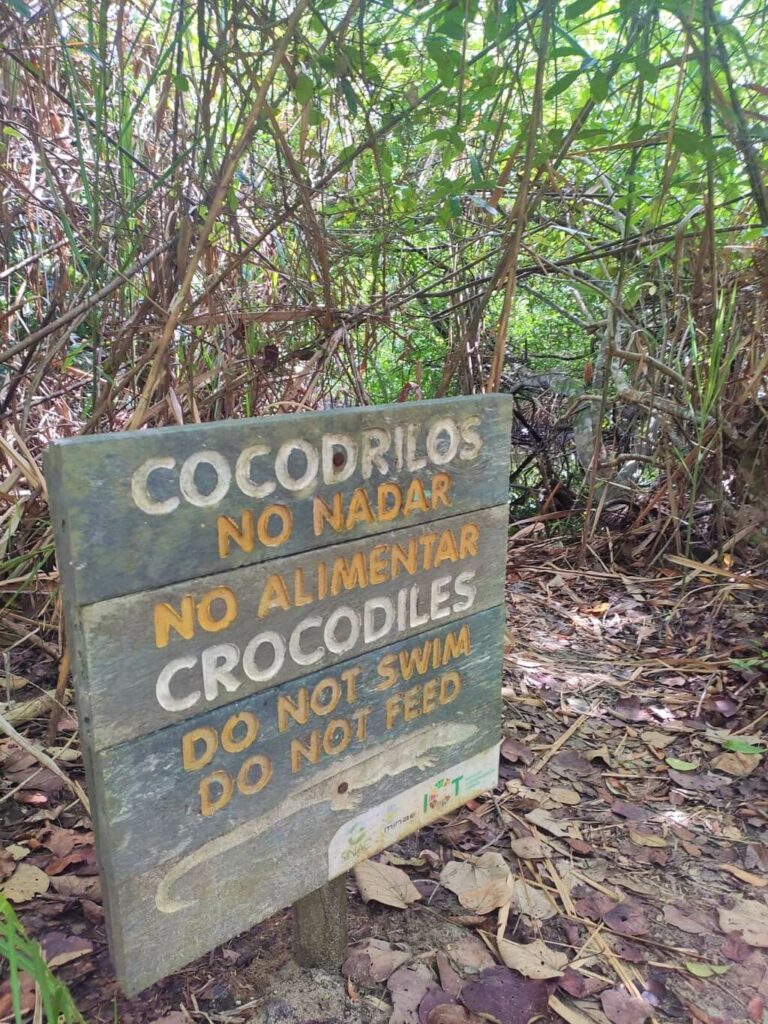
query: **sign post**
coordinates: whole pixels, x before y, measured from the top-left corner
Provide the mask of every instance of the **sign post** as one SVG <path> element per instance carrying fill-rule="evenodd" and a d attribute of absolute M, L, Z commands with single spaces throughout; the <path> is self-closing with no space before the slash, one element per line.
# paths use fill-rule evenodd
<path fill-rule="evenodd" d="M 66 440 L 48 448 L 45 465 L 76 687 L 81 732 L 113 960 L 124 991 L 131 995 L 284 907 L 296 905 L 297 955 L 306 962 L 338 963 L 345 941 L 340 910 L 346 870 L 491 787 L 497 780 L 511 401 L 491 395 L 208 424 Z"/>
<path fill-rule="evenodd" d="M 340 968 L 346 956 L 347 936 L 346 876 L 342 874 L 317 890 L 298 900 L 293 906 L 293 939 L 294 957 L 299 965 L 305 967 L 322 967 L 330 970 Z"/>

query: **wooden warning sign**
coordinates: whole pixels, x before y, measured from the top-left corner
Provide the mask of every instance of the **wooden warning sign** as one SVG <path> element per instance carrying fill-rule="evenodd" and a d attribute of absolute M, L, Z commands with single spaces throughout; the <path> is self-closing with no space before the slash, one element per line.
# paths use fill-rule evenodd
<path fill-rule="evenodd" d="M 497 395 L 217 423 L 62 441 L 48 448 L 45 465 L 73 661 L 82 737 L 114 963 L 125 992 L 135 993 L 495 784 L 497 772 L 511 402 Z"/>

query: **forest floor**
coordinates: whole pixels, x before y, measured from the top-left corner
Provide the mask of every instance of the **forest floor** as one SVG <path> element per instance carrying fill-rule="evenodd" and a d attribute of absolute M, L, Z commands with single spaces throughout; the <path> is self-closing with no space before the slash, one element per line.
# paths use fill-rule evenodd
<path fill-rule="evenodd" d="M 563 1020 L 572 1024 L 698 1021 L 708 1024 L 768 1020 L 768 786 L 766 673 L 749 662 L 767 646 L 766 582 L 757 575 L 674 566 L 645 577 L 602 566 L 598 556 L 582 571 L 561 542 L 542 541 L 510 552 L 501 783 L 496 792 L 412 836 L 377 859 L 394 870 L 389 891 L 401 907 L 362 901 L 352 874 L 348 882 L 351 954 L 342 974 L 300 970 L 290 959 L 290 914 L 275 917 L 130 1001 L 119 995 L 108 958 L 90 821 L 57 776 L 6 740 L 1 743 L 0 879 L 26 925 L 74 996 L 87 1021 L 133 1024 L 337 1024 L 465 1024 L 493 1020 L 508 1024 Z M 58 747 L 74 737 L 75 721 L 68 715 L 60 722 Z M 0 989 L 0 1020 L 10 1019 L 8 987 Z M 76 761 L 66 768 L 77 779 Z M 35 1004 L 31 985 L 25 1003 Z"/>

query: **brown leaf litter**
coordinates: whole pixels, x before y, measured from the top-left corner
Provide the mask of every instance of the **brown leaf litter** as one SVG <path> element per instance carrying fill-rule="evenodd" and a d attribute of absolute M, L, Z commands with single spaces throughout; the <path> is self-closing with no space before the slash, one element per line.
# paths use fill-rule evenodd
<path fill-rule="evenodd" d="M 510 571 L 500 788 L 358 867 L 349 883 L 351 947 L 342 977 L 302 972 L 290 962 L 290 915 L 278 915 L 131 1001 L 119 996 L 107 957 L 99 882 L 89 818 L 73 797 L 72 783 L 82 779 L 70 716 L 63 720 L 55 748 L 69 751 L 53 770 L 11 739 L 1 741 L 3 826 L 0 835 L 0 879 L 31 934 L 40 939 L 55 970 L 70 986 L 88 1020 L 104 1024 L 118 1014 L 121 1024 L 150 1024 L 159 1020 L 228 1024 L 304 1024 L 308 1020 L 350 1024 L 527 1024 L 531 1020 L 587 1024 L 693 1021 L 709 1024 L 762 1021 L 768 984 L 768 795 L 765 748 L 768 720 L 758 669 L 741 667 L 768 628 L 762 592 L 731 589 L 727 579 L 705 589 L 685 591 L 677 568 L 649 578 L 543 563 Z M 44 746 L 43 728 L 31 723 L 24 736 Z"/>

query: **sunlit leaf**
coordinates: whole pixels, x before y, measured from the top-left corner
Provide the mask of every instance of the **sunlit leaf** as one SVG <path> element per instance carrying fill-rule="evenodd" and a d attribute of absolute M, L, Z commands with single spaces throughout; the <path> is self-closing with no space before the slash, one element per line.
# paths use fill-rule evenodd
<path fill-rule="evenodd" d="M 567 72 L 558 79 L 547 91 L 545 95 L 545 99 L 552 99 L 564 93 L 579 77 L 582 73 L 582 69 L 578 69 L 574 71 Z"/>
<path fill-rule="evenodd" d="M 766 748 L 762 745 L 758 745 L 734 736 L 720 739 L 720 743 L 723 749 L 737 753 L 748 754 L 762 754 Z"/>
<path fill-rule="evenodd" d="M 589 11 L 597 4 L 598 0 L 577 0 L 567 6 L 565 12 L 567 18 L 572 19 L 578 18 Z"/>
<path fill-rule="evenodd" d="M 689 973 L 699 978 L 709 978 L 716 975 L 721 975 L 726 973 L 730 969 L 730 965 L 713 965 L 690 961 L 686 961 L 685 966 Z"/>
<path fill-rule="evenodd" d="M 698 152 L 701 144 L 701 138 L 698 133 L 686 128 L 675 127 L 673 134 L 673 142 L 676 148 L 686 154 L 694 154 Z"/>
<path fill-rule="evenodd" d="M 654 84 L 658 79 L 660 74 L 658 67 L 645 57 L 639 55 L 634 58 L 635 65 L 641 78 L 645 81 Z"/>
<path fill-rule="evenodd" d="M 315 86 L 313 81 L 309 76 L 301 71 L 296 77 L 296 81 L 294 85 L 293 91 L 298 102 L 303 105 L 309 102 L 313 95 L 315 90 Z"/>
<path fill-rule="evenodd" d="M 606 75 L 602 72 L 598 70 L 594 72 L 590 81 L 590 92 L 593 99 L 599 103 L 606 99 L 609 91 L 609 81 Z"/>
<path fill-rule="evenodd" d="M 31 18 L 32 12 L 29 6 L 21 0 L 8 0 L 11 8 L 15 10 L 17 14 L 24 18 Z"/>

